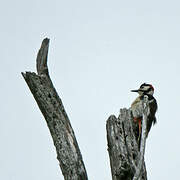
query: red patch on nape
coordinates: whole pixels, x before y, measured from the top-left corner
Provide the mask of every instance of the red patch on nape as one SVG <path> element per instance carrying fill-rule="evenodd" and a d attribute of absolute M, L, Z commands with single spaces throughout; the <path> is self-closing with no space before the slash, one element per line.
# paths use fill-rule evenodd
<path fill-rule="evenodd" d="M 150 83 L 150 86 L 154 92 L 154 88 Z"/>

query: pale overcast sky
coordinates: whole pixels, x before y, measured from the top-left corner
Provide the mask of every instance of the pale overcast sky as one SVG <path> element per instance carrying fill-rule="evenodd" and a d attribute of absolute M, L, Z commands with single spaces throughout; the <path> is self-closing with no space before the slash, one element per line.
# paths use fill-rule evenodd
<path fill-rule="evenodd" d="M 158 102 L 159 108 L 157 115 L 157 125 L 153 127 L 148 138 L 145 157 L 148 176 L 149 180 L 179 180 L 180 149 L 179 132 L 180 123 L 178 115 L 180 104 L 179 98 L 180 54 L 180 2 L 176 0 L 126 1 L 118 0 L 69 0 L 65 1 L 59 0 L 34 0 L 28 1 L 24 0 L 2 1 L 0 6 L 1 38 L 0 48 L 1 52 L 0 81 L 1 87 L 0 156 L 0 180 L 63 180 L 50 134 L 45 121 L 32 95 L 20 73 L 24 71 L 35 71 L 35 58 L 44 37 L 50 37 L 49 62 L 49 69 L 52 80 L 63 102 L 75 132 L 83 157 L 88 174 L 90 180 L 111 180 L 111 175 L 109 159 L 107 150 L 106 131 L 105 127 L 107 118 L 112 114 L 118 116 L 120 108 L 129 107 L 132 101 L 136 98 L 136 94 L 130 92 L 130 90 L 139 87 L 142 82 L 152 83 L 155 89 L 155 96 Z"/>

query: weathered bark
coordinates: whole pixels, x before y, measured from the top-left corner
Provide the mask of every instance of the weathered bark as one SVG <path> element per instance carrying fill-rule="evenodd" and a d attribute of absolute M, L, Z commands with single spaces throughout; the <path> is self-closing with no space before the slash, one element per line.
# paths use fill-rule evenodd
<path fill-rule="evenodd" d="M 117 119 L 114 115 L 109 117 L 109 118 L 106 125 L 107 131 L 108 149 L 110 161 L 112 177 L 113 180 L 132 180 L 136 173 L 137 172 L 141 153 L 139 152 L 137 136 L 136 131 L 137 133 L 137 128 L 138 128 L 134 122 L 133 122 L 130 109 L 122 109 L 121 108 L 119 117 Z M 147 180 L 146 168 L 145 167 L 144 158 L 143 161 L 143 167 L 140 171 L 140 176 L 139 180 Z"/>
<path fill-rule="evenodd" d="M 140 150 L 138 162 L 138 165 L 137 165 L 135 174 L 133 178 L 133 180 L 139 180 L 139 179 L 141 176 L 142 171 L 143 173 L 142 169 L 144 162 L 144 157 L 145 149 L 147 134 L 147 120 L 149 112 L 148 97 L 145 96 L 144 98 L 143 105 L 143 112 L 144 110 L 143 114 L 142 129 L 142 134 L 140 140 L 141 140 L 140 143 Z"/>
<path fill-rule="evenodd" d="M 36 63 L 37 73 L 31 72 L 22 73 L 22 74 L 34 97 L 46 121 L 52 137 L 56 150 L 57 154 L 57 158 L 59 162 L 65 180 L 86 180 L 88 179 L 85 167 L 83 162 L 81 153 L 76 140 L 75 135 L 61 100 L 58 95 L 49 76 L 47 64 L 47 60 L 49 43 L 49 39 L 45 38 L 43 41 L 40 50 L 39 50 Z M 137 130 L 138 129 L 137 125 L 133 122 L 130 109 L 121 109 L 119 117 L 111 116 L 109 118 L 106 125 L 107 131 L 108 151 L 109 153 L 112 177 L 112 180 L 147 180 L 147 176 L 146 171 L 144 160 L 144 156 L 146 137 L 146 126 L 148 106 L 146 101 L 145 103 L 144 113 L 143 117 L 142 134 L 141 142 L 140 151 L 139 150 Z"/>
<path fill-rule="evenodd" d="M 56 91 L 49 76 L 47 64 L 47 57 L 48 53 L 49 39 L 44 39 L 43 41 L 37 57 L 37 70 L 38 74 L 31 72 L 22 73 L 22 74 L 32 93 L 41 111 L 45 118 L 53 140 L 55 147 L 56 147 L 57 157 L 65 180 L 86 180 L 88 179 L 85 167 L 83 162 L 81 153 L 76 140 L 74 132 L 72 128 L 68 117 L 65 111 L 63 104 Z"/>

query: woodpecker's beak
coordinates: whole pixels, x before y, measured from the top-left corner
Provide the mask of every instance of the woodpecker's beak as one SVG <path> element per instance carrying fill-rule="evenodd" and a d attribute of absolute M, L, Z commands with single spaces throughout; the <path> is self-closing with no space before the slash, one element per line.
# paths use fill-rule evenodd
<path fill-rule="evenodd" d="M 138 92 L 140 90 L 131 90 L 131 92 Z"/>

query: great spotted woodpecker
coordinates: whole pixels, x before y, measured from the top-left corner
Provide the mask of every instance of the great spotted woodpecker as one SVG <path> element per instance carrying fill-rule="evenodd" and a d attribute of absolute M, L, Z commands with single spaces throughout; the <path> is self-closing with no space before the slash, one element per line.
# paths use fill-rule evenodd
<path fill-rule="evenodd" d="M 156 119 L 155 115 L 157 110 L 157 104 L 156 100 L 153 96 L 154 92 L 154 89 L 152 85 L 150 84 L 143 83 L 140 87 L 140 88 L 136 90 L 132 90 L 131 92 L 137 92 L 139 95 L 132 104 L 131 106 L 132 116 L 133 114 L 133 119 L 135 123 L 138 123 L 139 129 L 139 138 L 141 133 L 141 128 L 143 112 L 143 106 L 142 102 L 144 98 L 145 94 L 148 98 L 149 106 L 149 112 L 147 122 L 147 136 L 151 128 L 153 122 L 154 125 L 156 123 Z"/>

